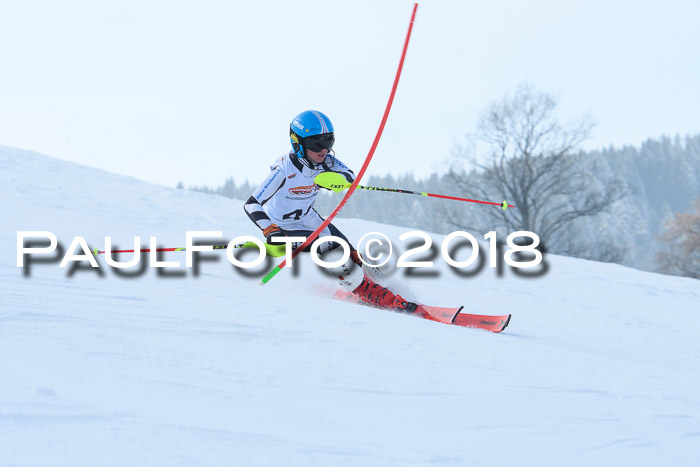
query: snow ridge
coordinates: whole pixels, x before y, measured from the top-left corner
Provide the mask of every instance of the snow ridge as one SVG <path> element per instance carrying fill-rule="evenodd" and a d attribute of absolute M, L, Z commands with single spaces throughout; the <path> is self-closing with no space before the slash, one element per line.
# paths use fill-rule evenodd
<path fill-rule="evenodd" d="M 49 229 L 67 246 L 74 235 L 84 236 L 90 245 L 102 247 L 107 234 L 120 246 L 131 248 L 134 236 L 156 236 L 162 246 L 184 246 L 186 230 L 221 230 L 225 239 L 256 233 L 238 201 L 154 185 L 26 151 L 0 146 L 0 192 L 4 201 L 0 277 L 0 465 L 466 465 L 695 465 L 700 451 L 700 414 L 699 281 L 570 258 L 547 256 L 549 272 L 535 279 L 523 278 L 506 269 L 502 276 L 487 268 L 472 277 L 460 277 L 436 260 L 437 277 L 405 277 L 401 271 L 389 277 L 389 284 L 405 297 L 438 306 L 464 305 L 467 312 L 486 314 L 513 313 L 510 327 L 501 335 L 459 328 L 331 300 L 336 285 L 301 255 L 295 273 L 284 270 L 264 288 L 232 267 L 219 252 L 208 254 L 196 274 L 184 268 L 184 253 L 168 253 L 162 259 L 182 262 L 164 278 L 153 269 L 125 278 L 101 264 L 100 273 L 88 268 L 60 269 L 57 262 L 33 264 L 28 275 L 16 267 L 16 231 Z M 408 229 L 343 218 L 336 223 L 354 242 L 369 231 L 382 231 L 395 240 Z"/>

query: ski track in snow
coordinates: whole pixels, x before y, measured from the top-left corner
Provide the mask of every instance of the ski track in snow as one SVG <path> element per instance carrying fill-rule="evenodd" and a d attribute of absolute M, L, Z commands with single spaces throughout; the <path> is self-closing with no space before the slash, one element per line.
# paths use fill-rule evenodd
<path fill-rule="evenodd" d="M 0 268 L 0 465 L 582 465 L 697 465 L 700 458 L 700 281 L 637 271 L 621 266 L 548 255 L 549 272 L 539 278 L 525 279 L 506 269 L 501 278 L 487 267 L 470 278 L 459 277 L 437 258 L 438 278 L 404 278 L 400 271 L 386 278 L 405 297 L 440 307 L 464 304 L 466 313 L 514 315 L 509 328 L 502 335 L 461 328 L 331 300 L 336 283 L 313 268 L 308 257 L 300 256 L 296 275 L 286 269 L 264 288 L 233 269 L 222 252 L 209 253 L 197 276 L 184 267 L 185 253 L 166 253 L 161 259 L 181 262 L 180 277 L 159 277 L 153 268 L 134 278 L 121 278 L 99 258 L 101 275 L 85 267 L 70 273 L 55 262 L 31 265 L 28 276 L 16 266 L 16 231 L 47 230 L 54 232 L 65 249 L 76 234 L 102 249 L 106 234 L 119 246 L 130 249 L 137 234 L 145 245 L 153 234 L 161 246 L 184 246 L 186 230 L 221 230 L 226 241 L 242 234 L 257 234 L 238 201 L 154 185 L 26 151 L 0 146 L 0 191 L 3 201 Z M 411 229 L 342 218 L 335 223 L 355 242 L 366 232 L 382 231 L 400 246 L 398 235 Z"/>

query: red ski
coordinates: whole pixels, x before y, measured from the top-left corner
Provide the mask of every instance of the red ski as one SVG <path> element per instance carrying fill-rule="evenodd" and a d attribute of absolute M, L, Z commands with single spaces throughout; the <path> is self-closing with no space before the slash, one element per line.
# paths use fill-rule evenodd
<path fill-rule="evenodd" d="M 463 307 L 453 308 L 436 307 L 419 304 L 415 311 L 411 314 L 422 318 L 447 324 L 456 325 L 471 328 L 478 328 L 497 333 L 501 332 L 508 326 L 511 316 L 510 314 L 498 316 L 468 314 L 462 312 Z M 333 298 L 340 300 L 369 306 L 373 306 L 362 301 L 357 295 L 341 289 L 336 291 Z"/>

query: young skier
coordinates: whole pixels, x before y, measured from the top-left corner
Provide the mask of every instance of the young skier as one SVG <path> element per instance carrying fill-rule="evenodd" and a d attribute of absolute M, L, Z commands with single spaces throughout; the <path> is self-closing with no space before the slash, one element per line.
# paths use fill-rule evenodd
<path fill-rule="evenodd" d="M 319 190 L 313 179 L 320 173 L 330 171 L 340 173 L 351 183 L 354 179 L 354 173 L 336 157 L 332 149 L 335 141 L 333 125 L 328 117 L 321 112 L 309 110 L 295 116 L 290 125 L 291 151 L 279 158 L 271 168 L 270 173 L 246 202 L 244 208 L 248 216 L 262 231 L 268 243 L 275 243 L 275 237 L 286 236 L 299 236 L 308 237 L 324 220 L 313 207 Z M 331 271 L 339 278 L 341 286 L 357 295 L 365 302 L 385 308 L 413 312 L 417 305 L 377 284 L 364 274 L 359 254 L 342 233 L 331 222 L 318 237 L 332 235 L 344 239 L 351 248 L 350 260 Z M 325 242 L 319 249 L 319 255 L 325 261 L 336 261 L 342 254 L 342 248 L 335 242 Z"/>

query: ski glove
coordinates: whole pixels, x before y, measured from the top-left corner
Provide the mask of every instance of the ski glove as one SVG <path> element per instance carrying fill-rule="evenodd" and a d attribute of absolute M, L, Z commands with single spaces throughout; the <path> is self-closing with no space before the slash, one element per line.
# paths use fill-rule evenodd
<path fill-rule="evenodd" d="M 263 230 L 263 234 L 266 238 L 268 244 L 277 243 L 272 240 L 276 237 L 287 236 L 286 232 L 273 223 L 269 226 Z"/>
<path fill-rule="evenodd" d="M 353 250 L 350 254 L 350 257 L 353 262 L 361 266 L 362 266 L 362 258 L 360 254 L 357 250 Z"/>

